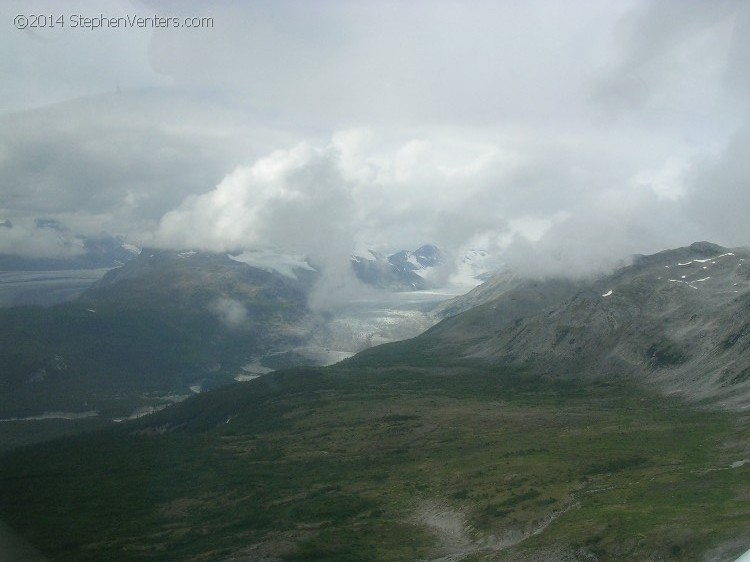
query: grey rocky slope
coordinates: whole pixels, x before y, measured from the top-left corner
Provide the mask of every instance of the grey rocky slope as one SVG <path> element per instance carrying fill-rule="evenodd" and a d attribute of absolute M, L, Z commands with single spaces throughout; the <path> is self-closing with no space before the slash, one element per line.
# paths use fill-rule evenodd
<path fill-rule="evenodd" d="M 502 279 L 465 298 L 486 301 L 479 306 L 441 322 L 423 336 L 427 345 L 436 349 L 455 348 L 460 355 L 532 367 L 549 375 L 598 377 L 617 376 L 635 377 L 668 393 L 679 393 L 692 400 L 709 402 L 727 408 L 750 408 L 750 253 L 746 248 L 728 249 L 705 241 L 686 247 L 635 258 L 633 264 L 593 281 L 579 282 L 563 279 L 528 280 Z M 458 310 L 467 305 L 459 300 L 446 307 Z"/>

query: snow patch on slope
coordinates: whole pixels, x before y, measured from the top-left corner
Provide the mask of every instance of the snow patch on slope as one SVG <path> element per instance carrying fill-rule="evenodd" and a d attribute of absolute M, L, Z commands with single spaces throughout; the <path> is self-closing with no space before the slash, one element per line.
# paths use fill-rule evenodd
<path fill-rule="evenodd" d="M 449 285 L 457 287 L 464 287 L 468 290 L 482 284 L 489 273 L 499 271 L 504 265 L 488 252 L 483 249 L 472 249 L 465 250 L 455 264 L 455 270 L 449 279 Z"/>
<path fill-rule="evenodd" d="M 139 247 L 132 244 L 127 243 L 123 243 L 121 246 L 123 249 L 133 254 L 134 255 L 138 255 L 141 253 L 142 249 Z"/>
<path fill-rule="evenodd" d="M 280 254 L 269 250 L 249 250 L 236 255 L 227 254 L 230 259 L 261 269 L 275 271 L 284 276 L 294 279 L 298 279 L 295 270 L 317 271 L 308 264 L 304 257 L 295 255 Z"/>

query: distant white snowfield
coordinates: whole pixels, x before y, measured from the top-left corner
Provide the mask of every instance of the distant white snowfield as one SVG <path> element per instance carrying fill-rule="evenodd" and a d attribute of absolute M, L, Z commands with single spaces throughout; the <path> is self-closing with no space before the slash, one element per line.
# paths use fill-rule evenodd
<path fill-rule="evenodd" d="M 270 270 L 274 270 L 283 275 L 293 279 L 297 279 L 295 269 L 311 271 L 315 271 L 302 256 L 281 254 L 268 250 L 249 250 L 237 255 L 228 254 L 229 258 L 235 261 L 241 262 L 260 269 Z"/>

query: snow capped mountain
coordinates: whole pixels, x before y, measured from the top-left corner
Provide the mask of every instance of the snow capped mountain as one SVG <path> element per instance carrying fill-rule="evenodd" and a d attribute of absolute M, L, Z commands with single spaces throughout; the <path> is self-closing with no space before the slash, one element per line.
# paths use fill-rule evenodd
<path fill-rule="evenodd" d="M 479 285 L 503 269 L 503 264 L 496 256 L 485 250 L 472 248 L 463 250 L 451 255 L 447 255 L 435 245 L 426 244 L 413 251 L 403 250 L 387 256 L 375 250 L 369 249 L 360 251 L 351 257 L 352 268 L 360 281 L 377 288 L 393 291 L 410 291 L 449 288 L 454 294 L 463 293 Z"/>
<path fill-rule="evenodd" d="M 440 249 L 433 245 L 424 245 L 413 252 L 403 250 L 388 257 L 388 261 L 394 265 L 402 268 L 406 270 L 418 271 L 423 270 L 440 265 L 444 264 L 444 257 Z"/>
<path fill-rule="evenodd" d="M 363 255 L 356 255 L 351 257 L 351 265 L 358 278 L 363 282 L 374 287 L 395 291 L 404 291 L 423 290 L 436 287 L 436 283 L 432 279 L 435 269 L 444 264 L 445 259 L 440 249 L 433 245 L 425 245 L 413 251 L 403 250 L 387 256 L 373 250 L 369 250 Z"/>

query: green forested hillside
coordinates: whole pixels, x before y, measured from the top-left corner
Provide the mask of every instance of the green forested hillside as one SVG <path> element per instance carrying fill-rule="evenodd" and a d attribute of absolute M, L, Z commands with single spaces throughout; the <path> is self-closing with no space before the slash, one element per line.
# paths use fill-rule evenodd
<path fill-rule="evenodd" d="M 98 411 L 102 416 L 127 415 L 137 406 L 150 403 L 143 397 L 150 393 L 190 394 L 189 386 L 197 385 L 204 389 L 231 382 L 242 364 L 252 357 L 296 345 L 308 329 L 307 288 L 302 282 L 250 267 L 216 254 L 200 254 L 183 257 L 173 252 L 161 252 L 149 256 L 143 254 L 122 268 L 114 270 L 75 301 L 48 307 L 19 307 L 0 309 L 0 407 L 3 418 L 33 415 L 48 411 Z"/>
<path fill-rule="evenodd" d="M 170 409 L 108 431 L 58 441 L 12 452 L 0 460 L 0 518 L 52 560 L 269 560 L 431 560 L 450 555 L 463 560 L 606 560 L 703 560 L 707 552 L 727 560 L 749 546 L 750 508 L 747 503 L 749 465 L 740 463 L 747 451 L 746 417 L 698 410 L 619 382 L 577 382 L 436 357 L 425 366 L 420 360 L 394 363 L 392 355 L 379 362 L 375 350 L 368 359 L 325 369 L 295 369 L 197 396 Z M 389 356 L 393 346 L 382 346 L 379 352 Z"/>

